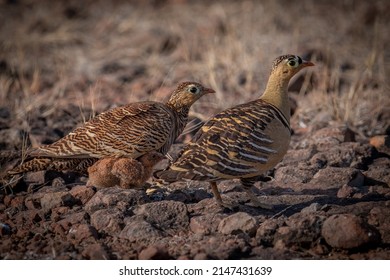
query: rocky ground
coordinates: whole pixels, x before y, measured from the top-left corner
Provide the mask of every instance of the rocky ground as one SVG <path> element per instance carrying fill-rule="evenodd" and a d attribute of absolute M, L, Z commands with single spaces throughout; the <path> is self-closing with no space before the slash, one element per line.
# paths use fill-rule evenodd
<path fill-rule="evenodd" d="M 192 124 L 203 121 L 224 108 L 256 98 L 263 90 L 272 59 L 283 53 L 297 53 L 317 64 L 291 82 L 292 126 L 294 132 L 289 150 L 283 161 L 256 183 L 256 191 L 263 202 L 273 206 L 272 210 L 253 208 L 237 181 L 225 181 L 219 184 L 224 200 L 240 203 L 236 210 L 223 210 L 216 205 L 207 184 L 196 182 L 177 182 L 159 189 L 151 179 L 149 191 L 115 188 L 98 190 L 85 186 L 87 178 L 73 172 L 44 171 L 26 174 L 13 189 L 4 181 L 0 196 L 0 258 L 5 259 L 390 259 L 390 148 L 389 39 L 384 35 L 389 27 L 388 14 L 390 7 L 386 1 L 343 1 L 304 1 L 298 6 L 286 1 L 216 1 L 209 5 L 207 1 L 150 1 L 139 4 L 126 1 L 50 1 L 46 3 L 31 1 L 0 1 L 0 150 L 22 150 L 26 147 L 52 143 L 95 114 L 111 107 L 140 100 L 165 100 L 178 81 L 196 80 L 218 91 L 215 95 L 202 98 L 191 110 Z M 170 153 L 175 155 L 192 134 L 185 134 L 179 138 Z M 16 162 L 16 158 L 1 164 L 2 172 Z"/>

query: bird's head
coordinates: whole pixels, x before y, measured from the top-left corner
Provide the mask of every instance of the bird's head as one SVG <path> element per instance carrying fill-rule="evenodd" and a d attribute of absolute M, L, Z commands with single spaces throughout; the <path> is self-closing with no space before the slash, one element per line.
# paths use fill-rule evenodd
<path fill-rule="evenodd" d="M 278 77 L 282 77 L 289 80 L 290 79 L 303 68 L 311 66 L 315 66 L 313 62 L 303 60 L 302 58 L 296 55 L 292 55 L 288 54 L 289 55 L 284 55 L 280 56 L 274 60 L 273 65 L 272 63 L 271 75 L 277 75 Z"/>
<path fill-rule="evenodd" d="M 213 89 L 207 88 L 199 83 L 193 82 L 184 82 L 179 84 L 172 94 L 167 104 L 170 105 L 179 111 L 182 108 L 188 108 L 201 97 L 206 94 L 215 92 Z"/>

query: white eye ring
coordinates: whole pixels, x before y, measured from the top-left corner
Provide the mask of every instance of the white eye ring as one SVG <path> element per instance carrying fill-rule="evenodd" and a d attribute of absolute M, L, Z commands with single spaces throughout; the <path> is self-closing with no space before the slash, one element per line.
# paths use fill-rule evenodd
<path fill-rule="evenodd" d="M 190 86 L 188 90 L 190 92 L 194 94 L 198 94 L 200 91 L 200 89 L 198 87 L 194 86 Z"/>

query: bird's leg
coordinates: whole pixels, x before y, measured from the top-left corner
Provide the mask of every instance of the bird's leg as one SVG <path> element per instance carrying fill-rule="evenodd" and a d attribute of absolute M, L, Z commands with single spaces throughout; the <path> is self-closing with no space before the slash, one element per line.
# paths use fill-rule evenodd
<path fill-rule="evenodd" d="M 253 187 L 254 182 L 249 180 L 241 179 L 242 184 L 244 188 L 244 189 L 249 197 L 250 201 L 250 204 L 255 207 L 269 210 L 273 209 L 273 206 L 268 204 L 263 204 L 265 203 L 260 202 L 253 189 L 254 185 Z"/>
<path fill-rule="evenodd" d="M 217 186 L 217 183 L 215 182 L 210 182 L 210 185 L 215 199 L 218 205 L 224 208 L 229 208 L 227 209 L 234 210 L 237 206 L 238 205 L 231 204 L 224 202 L 223 201 Z"/>
<path fill-rule="evenodd" d="M 216 182 L 210 182 L 210 183 L 214 197 L 219 205 L 222 205 L 223 203 L 222 198 L 217 187 L 217 186 Z"/>

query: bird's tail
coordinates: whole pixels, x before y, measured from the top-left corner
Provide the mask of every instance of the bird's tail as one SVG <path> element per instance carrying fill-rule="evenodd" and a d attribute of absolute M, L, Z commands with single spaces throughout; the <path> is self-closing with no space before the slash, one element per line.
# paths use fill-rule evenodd
<path fill-rule="evenodd" d="M 44 170 L 48 168 L 52 161 L 52 159 L 48 158 L 35 158 L 33 159 L 23 163 L 20 165 L 15 167 L 7 172 L 9 175 L 13 175 L 27 172 Z"/>
<path fill-rule="evenodd" d="M 98 159 L 96 158 L 65 158 L 34 158 L 14 168 L 7 172 L 9 175 L 13 175 L 21 173 L 38 171 L 45 170 L 53 170 L 60 171 L 71 170 L 82 173 L 86 173 L 88 167 L 92 166 Z"/>

